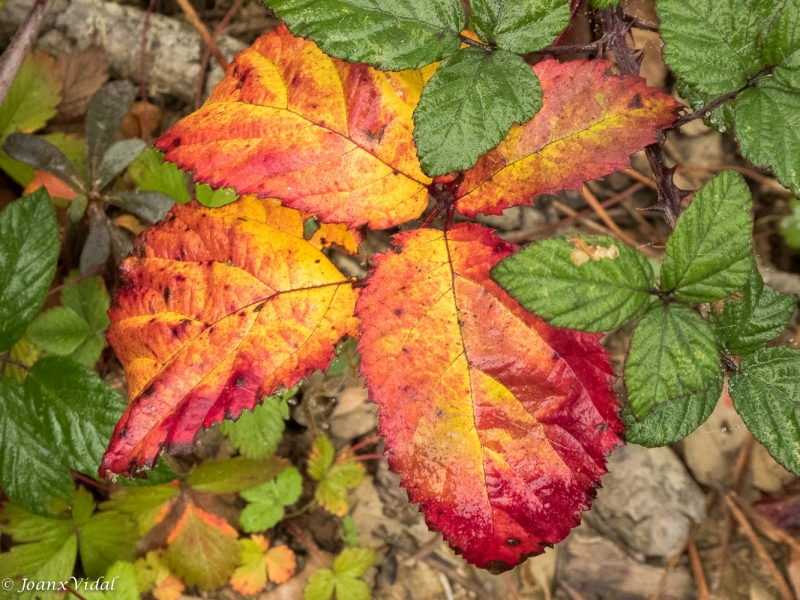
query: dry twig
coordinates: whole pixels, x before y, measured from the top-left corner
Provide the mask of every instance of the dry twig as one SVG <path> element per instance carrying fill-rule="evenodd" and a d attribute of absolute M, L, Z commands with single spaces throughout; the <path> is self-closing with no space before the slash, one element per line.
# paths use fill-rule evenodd
<path fill-rule="evenodd" d="M 221 52 L 215 38 L 210 33 L 199 17 L 194 9 L 188 0 L 176 0 L 190 23 L 195 27 L 202 39 L 213 55 L 222 69 L 227 69 L 228 61 Z"/>
<path fill-rule="evenodd" d="M 692 571 L 699 596 L 699 600 L 710 600 L 709 590 L 698 551 L 693 539 L 690 539 L 688 545 L 688 550 L 690 558 Z"/>
<path fill-rule="evenodd" d="M 6 49 L 0 57 L 0 104 L 2 104 L 18 71 L 36 36 L 51 0 L 36 0 L 26 22 L 22 26 Z"/>

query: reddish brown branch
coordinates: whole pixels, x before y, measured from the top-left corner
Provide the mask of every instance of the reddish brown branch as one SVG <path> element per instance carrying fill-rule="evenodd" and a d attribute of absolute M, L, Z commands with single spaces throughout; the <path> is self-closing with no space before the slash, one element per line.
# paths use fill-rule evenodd
<path fill-rule="evenodd" d="M 207 46 L 202 57 L 198 74 L 198 81 L 195 99 L 195 111 L 201 107 L 203 90 L 205 79 L 205 75 L 211 55 L 211 47 Z M 244 0 L 236 0 L 215 29 L 211 39 L 215 40 L 228 25 L 230 21 L 242 5 Z"/>
<path fill-rule="evenodd" d="M 0 58 L 0 103 L 1 105 L 10 88 L 11 84 L 34 40 L 49 6 L 50 0 L 36 0 L 26 22 L 21 27 L 10 44 Z"/>

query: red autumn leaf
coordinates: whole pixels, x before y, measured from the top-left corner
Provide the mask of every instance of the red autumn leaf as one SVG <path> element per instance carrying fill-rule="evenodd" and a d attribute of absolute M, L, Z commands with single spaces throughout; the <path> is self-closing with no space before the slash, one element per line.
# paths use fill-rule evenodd
<path fill-rule="evenodd" d="M 419 99 L 424 78 L 422 72 L 387 73 L 359 64 L 350 64 L 327 56 L 312 42 L 295 37 L 281 24 L 236 56 L 226 75 L 201 109 L 184 118 L 157 141 L 157 146 L 182 168 L 193 170 L 196 180 L 217 187 L 234 187 L 238 193 L 279 198 L 285 205 L 319 215 L 322 221 L 346 223 L 350 228 L 366 224 L 373 228 L 387 228 L 418 217 L 427 206 L 427 186 L 431 181 L 421 171 L 412 137 L 412 112 Z"/>
<path fill-rule="evenodd" d="M 530 203 L 535 196 L 567 189 L 580 189 L 583 181 L 599 178 L 630 166 L 629 155 L 655 141 L 657 130 L 670 126 L 682 105 L 659 89 L 647 86 L 644 77 L 613 75 L 613 63 L 605 60 L 580 60 L 562 63 L 548 57 L 534 67 L 543 91 L 543 107 L 533 119 L 522 125 L 513 125 L 505 140 L 495 149 L 482 156 L 474 167 L 466 172 L 458 190 L 457 211 L 473 217 L 478 213 L 499 214 L 507 207 Z"/>
<path fill-rule="evenodd" d="M 511 253 L 514 248 L 477 224 L 461 224 L 446 233 L 429 229 L 404 232 L 393 237 L 399 249 L 377 257 L 377 266 L 357 305 L 357 315 L 362 320 L 361 365 L 372 397 L 379 405 L 380 431 L 385 437 L 390 468 L 399 474 L 412 502 L 419 504 L 431 529 L 441 530 L 451 546 L 473 564 L 501 572 L 565 537 L 589 506 L 605 469 L 605 455 L 621 443 L 618 434 L 623 430 L 612 385 L 612 371 L 598 336 L 553 328 L 526 311 L 489 278 L 490 267 Z"/>
<path fill-rule="evenodd" d="M 223 208 L 207 209 L 196 203 L 173 207 L 166 219 L 139 237 L 133 255 L 121 263 L 123 283 L 109 312 L 111 322 L 108 338 L 125 368 L 131 402 L 116 427 L 99 471 L 103 477 L 152 467 L 163 445 L 173 452 L 189 450 L 199 429 L 249 410 L 282 385 L 291 386 L 315 370 L 326 367 L 334 356 L 334 345 L 345 336 L 355 334 L 357 320 L 352 316 L 357 295 L 348 281 L 321 252 L 303 238 L 302 220 L 296 211 L 245 197 Z"/>

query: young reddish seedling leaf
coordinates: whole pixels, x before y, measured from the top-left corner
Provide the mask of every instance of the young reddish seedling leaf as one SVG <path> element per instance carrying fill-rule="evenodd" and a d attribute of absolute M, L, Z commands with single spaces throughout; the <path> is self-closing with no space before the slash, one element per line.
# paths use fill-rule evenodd
<path fill-rule="evenodd" d="M 442 531 L 446 540 L 470 562 L 495 571 L 506 570 L 564 538 L 590 504 L 606 466 L 605 455 L 621 444 L 618 434 L 623 430 L 607 355 L 597 336 L 553 328 L 526 311 L 488 277 L 491 267 L 511 253 L 514 248 L 477 224 L 461 224 L 446 233 L 429 229 L 404 232 L 393 237 L 399 249 L 376 258 L 377 266 L 356 307 L 362 322 L 362 368 L 372 398 L 379 404 L 380 431 L 386 438 L 386 452 L 391 469 L 400 475 L 411 502 L 420 504 L 429 527 Z"/>
<path fill-rule="evenodd" d="M 287 206 L 318 214 L 322 221 L 346 223 L 350 228 L 366 224 L 373 228 L 387 228 L 418 217 L 427 206 L 427 186 L 431 180 L 421 172 L 412 137 L 412 113 L 421 92 L 423 78 L 420 72 L 390 73 L 328 57 L 312 42 L 292 36 L 282 24 L 237 55 L 224 78 L 201 109 L 184 118 L 156 142 L 158 147 L 181 168 L 193 170 L 195 179 L 216 187 L 231 186 L 239 193 L 278 198 Z"/>
<path fill-rule="evenodd" d="M 165 220 L 139 237 L 133 256 L 122 262 L 123 284 L 109 312 L 111 320 L 108 336 L 126 370 L 131 402 L 116 427 L 100 469 L 101 475 L 126 474 L 152 467 L 163 445 L 172 452 L 188 451 L 199 429 L 249 410 L 282 385 L 290 387 L 301 378 L 330 364 L 336 343 L 346 335 L 355 335 L 357 320 L 352 316 L 357 293 L 326 256 L 303 238 L 301 218 L 292 219 L 291 210 L 243 196 L 239 201 L 219 209 L 205 209 L 196 203 L 174 206 Z"/>
<path fill-rule="evenodd" d="M 630 166 L 629 155 L 655 141 L 658 130 L 670 126 L 682 105 L 659 89 L 647 86 L 644 78 L 636 76 L 620 76 L 613 73 L 613 63 L 605 60 L 579 60 L 562 63 L 548 57 L 534 67 L 543 91 L 543 106 L 534 118 L 522 125 L 513 125 L 504 141 L 495 149 L 482 156 L 474 167 L 467 171 L 458 191 L 457 211 L 472 217 L 480 212 L 499 215 L 507 207 L 530 203 L 535 196 L 567 189 L 579 189 L 584 181 L 599 178 Z"/>

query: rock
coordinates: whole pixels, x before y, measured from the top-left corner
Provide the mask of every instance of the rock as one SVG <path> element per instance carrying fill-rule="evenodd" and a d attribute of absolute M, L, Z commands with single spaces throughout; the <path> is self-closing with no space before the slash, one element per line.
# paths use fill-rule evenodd
<path fill-rule="evenodd" d="M 588 522 L 599 531 L 627 546 L 637 558 L 654 557 L 670 557 L 679 551 L 688 535 L 693 522 L 701 522 L 705 515 L 705 496 L 670 448 L 649 449 L 635 445 L 628 445 L 616 451 L 609 459 L 609 473 L 605 475 L 592 511 L 586 517 Z"/>
<path fill-rule="evenodd" d="M 347 387 L 338 397 L 338 401 L 330 419 L 330 430 L 331 434 L 342 439 L 349 440 L 365 435 L 377 429 L 377 414 L 378 406 L 369 400 L 367 390 L 362 387 Z"/>
<path fill-rule="evenodd" d="M 618 546 L 608 539 L 586 533 L 585 526 L 573 531 L 559 547 L 556 569 L 556 584 L 565 583 L 579 593 L 586 600 L 640 600 L 652 598 L 666 568 L 640 564 L 630 557 Z M 668 575 L 659 600 L 690 600 L 698 596 L 691 576 L 687 567 L 680 565 Z M 561 588 L 557 592 L 556 597 L 566 599 L 574 597 Z"/>
<path fill-rule="evenodd" d="M 761 491 L 773 495 L 779 495 L 785 486 L 796 479 L 796 476 L 789 472 L 783 467 L 775 461 L 764 446 L 757 442 L 754 445 L 750 460 L 749 468 L 752 475 L 752 486 Z"/>
<path fill-rule="evenodd" d="M 502 215 L 485 215 L 482 213 L 477 216 L 477 221 L 481 223 L 502 231 L 509 231 L 519 229 L 522 224 L 522 212 L 521 207 L 511 207 L 504 210 Z"/>

